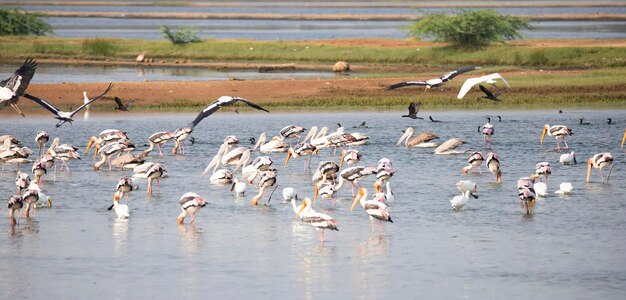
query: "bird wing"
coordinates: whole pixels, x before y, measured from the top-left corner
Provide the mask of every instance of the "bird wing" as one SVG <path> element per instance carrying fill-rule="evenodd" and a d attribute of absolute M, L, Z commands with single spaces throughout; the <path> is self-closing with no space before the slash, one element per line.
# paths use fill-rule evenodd
<path fill-rule="evenodd" d="M 414 115 L 416 115 L 417 111 L 416 112 L 416 107 L 415 103 L 410 103 L 408 108 L 409 112 L 409 116 Z"/>
<path fill-rule="evenodd" d="M 480 90 L 490 99 L 495 99 L 496 97 L 495 95 L 484 86 L 482 85 L 483 84 L 479 85 Z"/>
<path fill-rule="evenodd" d="M 37 63 L 29 56 L 20 68 L 15 71 L 13 75 L 9 78 L 1 82 L 0 85 L 10 89 L 12 91 L 18 96 L 22 95 L 29 84 L 35 72 L 37 67 Z"/>
<path fill-rule="evenodd" d="M 72 116 L 88 105 L 94 102 L 99 99 L 105 95 L 109 92 L 113 85 L 114 84 L 110 83 L 106 90 L 102 93 L 89 101 L 80 106 L 69 114 Z"/>
<path fill-rule="evenodd" d="M 445 82 L 452 79 L 458 75 L 462 74 L 466 72 L 472 71 L 481 68 L 479 67 L 467 67 L 469 68 L 465 68 L 457 70 L 452 71 L 439 77 L 443 82 Z"/>
<path fill-rule="evenodd" d="M 258 110 L 261 110 L 269 113 L 269 111 L 258 105 L 254 103 L 243 98 L 235 97 L 233 98 L 239 101 L 243 102 L 252 107 Z"/>
<path fill-rule="evenodd" d="M 457 99 L 462 99 L 469 91 L 474 85 L 491 80 L 494 80 L 499 78 L 504 80 L 501 76 L 501 75 L 497 73 L 493 73 L 485 76 L 472 78 L 468 78 L 464 83 L 460 90 L 458 96 L 457 94 Z M 505 82 L 508 87 L 508 83 Z"/>
<path fill-rule="evenodd" d="M 389 86 L 385 88 L 385 91 L 388 91 L 403 87 L 408 86 L 414 86 L 412 85 L 420 86 L 429 85 L 424 81 L 405 81 L 407 82 L 402 82 L 395 84 Z"/>
<path fill-rule="evenodd" d="M 210 104 L 198 114 L 198 116 L 193 120 L 189 126 L 189 127 L 193 129 L 196 126 L 205 118 L 209 116 L 223 106 L 224 105 L 220 102 L 216 100 Z"/>
<path fill-rule="evenodd" d="M 25 93 L 22 96 L 35 102 L 39 104 L 51 112 L 57 116 L 60 110 L 58 108 L 44 100 L 33 96 L 29 94 Z"/>
<path fill-rule="evenodd" d="M 508 90 L 503 88 L 498 90 L 497 90 L 495 94 L 494 95 L 496 98 L 501 95 L 507 91 Z"/>
<path fill-rule="evenodd" d="M 119 108 L 123 108 L 124 106 L 120 98 L 116 96 L 115 95 L 114 99 L 118 107 Z"/>

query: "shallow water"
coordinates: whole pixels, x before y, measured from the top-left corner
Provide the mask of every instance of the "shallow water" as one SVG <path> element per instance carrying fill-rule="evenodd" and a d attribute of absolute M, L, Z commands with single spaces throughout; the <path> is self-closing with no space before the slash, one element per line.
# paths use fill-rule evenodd
<path fill-rule="evenodd" d="M 64 298 L 199 298 L 208 295 L 219 298 L 368 298 L 436 298 L 527 299 L 531 294 L 534 299 L 622 299 L 626 294 L 626 261 L 622 250 L 626 242 L 625 200 L 622 194 L 626 187 L 625 152 L 618 148 L 626 122 L 626 111 L 529 112 L 437 112 L 422 111 L 423 116 L 431 115 L 442 123 L 400 118 L 401 112 L 369 113 L 311 113 L 301 114 L 219 113 L 201 122 L 193 134 L 198 142 L 188 147 L 188 156 L 149 156 L 168 167 L 170 177 L 161 182 L 161 192 L 151 197 L 145 195 L 145 181 L 130 195 L 131 218 L 127 221 L 115 220 L 115 214 L 106 210 L 111 203 L 117 179 L 130 172 L 92 171 L 93 159 L 88 155 L 69 163 L 72 174 L 58 174 L 56 181 L 43 184 L 43 191 L 53 198 L 53 207 L 39 209 L 35 217 L 10 230 L 6 209 L 0 219 L 0 269 L 0 298 Z M 256 190 L 248 186 L 246 199 L 237 199 L 228 190 L 228 186 L 209 185 L 207 176 L 199 177 L 225 135 L 236 134 L 246 146 L 247 138 L 265 131 L 272 136 L 287 124 L 336 127 L 338 121 L 348 129 L 366 119 L 370 128 L 357 130 L 371 136 L 371 145 L 357 147 L 363 155 L 362 165 L 373 165 L 383 156 L 391 159 L 397 172 L 392 181 L 395 199 L 390 211 L 395 223 L 385 224 L 383 235 L 371 235 L 368 218 L 360 207 L 349 213 L 350 190 L 340 190 L 338 208 L 322 211 L 338 219 L 340 232 L 326 232 L 327 243 L 321 245 L 313 228 L 297 222 L 290 206 L 281 202 L 281 189 L 288 186 L 297 187 L 300 197 L 312 197 L 310 174 L 302 174 L 302 160 L 296 159 L 283 169 L 284 155 L 270 154 L 279 170 L 278 187 L 269 206 L 252 207 L 249 202 Z M 54 130 L 55 119 L 43 117 L 3 117 L 0 122 L 5 131 L 22 139 L 26 145 L 36 150 L 33 139 L 37 130 L 45 130 L 84 149 L 88 137 L 108 128 L 124 129 L 140 145 L 153 133 L 186 125 L 195 114 L 93 115 L 87 122 L 79 117 L 73 125 Z M 502 185 L 495 184 L 489 175 L 461 175 L 467 155 L 434 156 L 431 149 L 407 149 L 393 146 L 407 125 L 415 126 L 417 132 L 429 130 L 443 138 L 459 137 L 469 142 L 463 149 L 480 150 L 483 138 L 476 130 L 490 116 L 495 129 L 493 150 L 500 154 L 504 176 Z M 530 175 L 539 161 L 551 161 L 554 174 L 549 178 L 549 191 L 557 190 L 559 182 L 571 182 L 575 188 L 574 195 L 538 200 L 533 217 L 524 217 L 517 203 L 516 179 Z M 543 123 L 569 125 L 576 133 L 568 140 L 580 163 L 572 166 L 560 166 L 550 138 L 538 145 Z M 194 191 L 207 198 L 209 205 L 199 212 L 196 225 L 177 226 L 178 199 L 186 191 Z M 586 159 L 597 152 L 611 151 L 617 163 L 609 184 L 601 184 L 594 169 L 591 183 L 585 184 Z M 454 184 L 462 178 L 478 182 L 480 199 L 472 199 L 463 211 L 452 212 L 448 200 L 458 193 Z M 0 186 L 6 199 L 15 191 L 13 171 L 0 176 Z M 323 150 L 320 159 L 339 159 Z M 372 187 L 373 177 L 362 180 L 362 186 Z M 576 125 L 582 116 L 592 125 Z M 614 124 L 606 125 L 605 118 L 612 117 Z"/>

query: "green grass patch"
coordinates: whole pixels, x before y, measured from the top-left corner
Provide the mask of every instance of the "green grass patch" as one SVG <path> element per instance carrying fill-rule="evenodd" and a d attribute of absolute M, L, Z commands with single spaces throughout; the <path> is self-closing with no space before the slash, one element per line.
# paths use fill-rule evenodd
<path fill-rule="evenodd" d="M 105 39 L 99 38 L 94 39 L 87 39 L 83 40 L 82 45 L 81 43 L 83 53 L 92 56 L 110 56 L 115 54 L 118 48 L 114 45 L 112 40 Z"/>

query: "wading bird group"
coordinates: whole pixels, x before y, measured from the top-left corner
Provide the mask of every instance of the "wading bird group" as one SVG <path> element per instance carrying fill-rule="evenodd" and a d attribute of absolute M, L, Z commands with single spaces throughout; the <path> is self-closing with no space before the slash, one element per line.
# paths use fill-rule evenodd
<path fill-rule="evenodd" d="M 297 219 L 312 226 L 317 232 L 321 242 L 325 241 L 325 230 L 339 231 L 339 221 L 324 212 L 333 211 L 326 207 L 326 201 L 330 200 L 334 209 L 338 193 L 349 194 L 352 200 L 351 211 L 359 204 L 369 218 L 372 234 L 383 232 L 383 222 L 392 223 L 391 208 L 395 199 L 391 182 L 396 171 L 388 158 L 381 158 L 375 166 L 361 165 L 366 151 L 354 149 L 370 143 L 369 135 L 359 132 L 348 132 L 339 124 L 335 132 L 326 127 L 319 130 L 315 126 L 308 129 L 297 125 L 289 125 L 275 131 L 277 135 L 268 140 L 266 132 L 262 132 L 253 147 L 240 145 L 237 136 L 226 136 L 215 155 L 201 174 L 211 173 L 209 182 L 229 186 L 236 197 L 246 197 L 248 188 L 254 189 L 250 203 L 254 206 L 262 204 L 268 205 L 281 180 L 280 171 L 274 166 L 272 157 L 284 155 L 283 169 L 287 169 L 289 160 L 302 157 L 305 175 L 310 170 L 312 180 L 296 188 L 286 187 L 282 189 L 283 200 L 291 205 Z M 171 131 L 161 131 L 153 134 L 146 139 L 150 146 L 138 154 L 132 153 L 138 148 L 125 131 L 109 129 L 91 137 L 83 155 L 87 155 L 93 147 L 94 155 L 93 171 L 98 172 L 105 163 L 109 172 L 132 171 L 132 176 L 123 176 L 117 181 L 110 210 L 114 210 L 118 218 L 125 219 L 131 217 L 130 193 L 138 189 L 138 182 L 143 179 L 147 180 L 147 194 L 152 195 L 155 180 L 159 194 L 162 179 L 166 178 L 168 171 L 164 165 L 156 161 L 164 155 L 163 147 L 173 143 L 172 156 L 185 154 L 185 141 L 193 141 L 191 135 L 200 122 L 223 107 L 232 107 L 236 113 L 235 103 L 241 103 L 266 113 L 270 111 L 242 97 L 222 96 L 207 106 L 189 124 Z M 20 164 L 31 163 L 34 152 L 23 146 L 21 141 L 10 135 L 0 136 L 0 157 L 4 171 L 4 164 L 16 164 L 16 195 L 9 195 L 7 205 L 12 225 L 18 223 L 21 208 L 26 218 L 34 217 L 36 207 L 53 205 L 51 198 L 42 192 L 49 170 L 54 166 L 55 179 L 57 162 L 70 173 L 68 162 L 81 158 L 78 148 L 72 144 L 62 143 L 56 136 L 49 147 L 50 133 L 39 130 L 32 140 L 37 144 L 38 152 L 31 169 L 33 181 L 27 173 L 19 172 Z M 467 142 L 451 135 L 446 141 L 438 142 L 439 136 L 428 131 L 415 135 L 415 127 L 405 129 L 395 146 L 404 143 L 405 148 L 435 148 L 432 154 L 445 155 L 456 154 L 467 155 L 467 165 L 462 168 L 462 173 L 480 177 L 483 162 L 496 184 L 502 184 L 501 158 L 493 149 L 492 139 L 497 133 L 489 118 L 478 130 L 483 139 L 483 149 L 491 150 L 484 155 L 479 151 L 462 149 Z M 90 104 L 106 95 L 113 88 L 111 83 L 102 94 L 91 99 L 84 95 L 85 102 L 71 113 L 63 111 L 44 100 L 25 92 L 35 73 L 37 63 L 29 58 L 12 76 L 0 84 L 0 103 L 11 106 L 23 116 L 17 105 L 18 99 L 22 97 L 32 100 L 54 114 L 59 121 L 55 127 L 72 122 L 75 115 Z M 531 214 L 537 197 L 547 195 L 548 176 L 552 173 L 549 162 L 538 162 L 533 173 L 517 181 L 519 203 L 524 213 Z M 178 201 L 181 211 L 177 218 L 179 224 L 183 224 L 188 215 L 193 224 L 201 208 L 209 204 L 205 198 L 193 192 L 185 192 Z M 453 211 L 461 210 L 468 204 L 470 197 L 477 198 L 477 184 L 469 180 L 463 180 L 456 183 L 460 194 L 450 200 Z M 480 68 L 470 67 L 453 71 L 432 80 L 403 82 L 389 86 L 388 90 L 414 85 L 436 88 L 459 75 Z M 599 153 L 588 159 L 587 183 L 593 169 L 598 169 L 602 182 L 608 181 L 611 171 L 605 176 L 603 169 L 612 167 L 614 162 L 610 153 Z M 557 151 L 561 150 L 559 139 L 563 139 L 565 149 L 569 147 L 564 137 L 574 134 L 571 129 L 563 125 L 550 126 L 545 124 L 540 142 L 544 140 L 546 134 L 555 138 Z M 476 84 L 486 83 L 495 86 L 495 79 L 502 79 L 508 87 L 508 83 L 498 73 L 468 79 L 459 93 L 459 100 Z M 576 157 L 574 151 L 562 154 L 559 160 L 562 164 L 576 164 Z M 402 116 L 418 120 L 420 102 L 409 104 L 409 114 Z M 558 194 L 571 194 L 574 187 L 568 183 L 561 183 Z M 503 90 L 493 93 L 480 84 L 480 89 L 492 100 L 496 100 Z M 159 150 L 159 157 L 149 162 L 148 157 L 155 147 Z M 313 197 L 298 198 L 298 191 L 312 191 Z M 116 97 L 117 109 L 128 110 L 129 104 L 124 104 Z M 373 193 L 369 193 L 365 183 L 373 181 Z M 316 169 L 311 167 L 311 161 L 315 156 L 318 161 Z M 352 128 L 365 129 L 369 127 L 363 123 Z M 349 184 L 350 193 L 341 188 Z M 625 129 L 622 145 L 626 139 Z"/>

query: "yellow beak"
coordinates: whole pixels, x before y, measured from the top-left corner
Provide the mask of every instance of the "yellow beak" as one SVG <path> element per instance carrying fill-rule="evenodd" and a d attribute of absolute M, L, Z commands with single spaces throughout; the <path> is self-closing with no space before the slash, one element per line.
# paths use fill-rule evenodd
<path fill-rule="evenodd" d="M 296 221 L 299 217 L 300 219 L 300 215 L 306 206 L 306 201 L 303 201 L 297 214 L 296 215 Z"/>
<path fill-rule="evenodd" d="M 546 133 L 548 129 L 548 127 L 544 127 L 541 138 L 540 144 L 542 144 L 544 140 Z"/>
<path fill-rule="evenodd" d="M 315 183 L 314 192 L 314 205 L 316 204 L 316 200 L 319 193 L 319 189 L 318 184 L 320 183 Z"/>
<path fill-rule="evenodd" d="M 84 154 L 87 154 L 88 152 L 91 148 L 95 140 L 92 136 L 92 139 L 91 137 L 87 146 Z"/>
<path fill-rule="evenodd" d="M 624 133 L 623 139 L 621 143 L 621 148 L 624 148 L 624 144 L 626 140 L 626 130 L 625 128 Z"/>
<path fill-rule="evenodd" d="M 497 175 L 497 181 L 500 185 L 502 182 L 502 176 L 501 172 L 498 172 Z"/>
<path fill-rule="evenodd" d="M 287 153 L 287 156 L 285 162 L 284 167 L 285 169 L 292 155 L 291 152 L 292 154 L 292 149 L 290 148 Z"/>
<path fill-rule="evenodd" d="M 345 155 L 345 151 L 342 151 L 342 155 L 341 156 L 339 168 L 341 169 L 344 162 Z"/>
<path fill-rule="evenodd" d="M 376 181 L 374 184 L 374 189 L 376 193 L 381 193 L 382 191 L 381 185 L 380 181 Z"/>
<path fill-rule="evenodd" d="M 52 200 L 50 197 L 47 202 L 49 208 L 50 207 L 52 206 Z"/>
<path fill-rule="evenodd" d="M 588 162 L 588 168 L 587 173 L 586 182 L 589 182 L 590 180 L 590 176 L 593 163 L 591 159 L 589 159 Z"/>
<path fill-rule="evenodd" d="M 355 198 L 350 209 L 350 211 L 354 211 L 353 210 L 356 205 L 360 200 L 363 197 L 364 193 L 364 189 L 360 187 L 356 197 Z"/>

